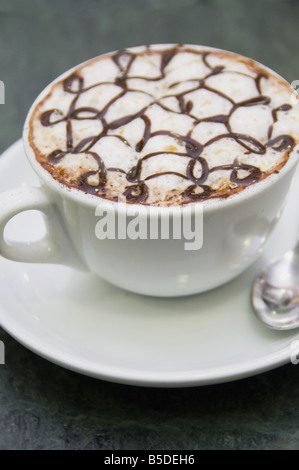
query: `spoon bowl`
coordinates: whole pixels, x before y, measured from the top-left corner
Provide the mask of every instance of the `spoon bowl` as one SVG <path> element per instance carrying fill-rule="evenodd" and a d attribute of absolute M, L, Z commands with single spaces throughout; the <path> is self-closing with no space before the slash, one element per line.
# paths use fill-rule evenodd
<path fill-rule="evenodd" d="M 294 329 L 299 327 L 299 261 L 298 246 L 294 250 L 286 252 L 282 257 L 274 261 L 256 277 L 253 283 L 251 295 L 252 306 L 257 317 L 265 324 L 269 327 L 276 330 L 287 330 Z"/>

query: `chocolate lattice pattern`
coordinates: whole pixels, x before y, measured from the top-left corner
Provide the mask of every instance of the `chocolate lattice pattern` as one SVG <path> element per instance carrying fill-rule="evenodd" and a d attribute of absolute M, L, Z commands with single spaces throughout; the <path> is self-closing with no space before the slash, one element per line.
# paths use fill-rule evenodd
<path fill-rule="evenodd" d="M 244 70 L 231 71 L 220 61 L 210 59 L 218 56 L 211 51 L 191 49 L 186 46 L 178 45 L 160 50 L 152 50 L 149 46 L 142 51 L 133 49 L 118 51 L 110 56 L 118 72 L 112 80 L 85 85 L 84 66 L 78 69 L 61 82 L 65 94 L 72 97 L 67 111 L 55 107 L 42 112 L 39 119 L 42 126 L 54 129 L 58 124 L 65 123 L 65 147 L 52 149 L 47 155 L 45 167 L 54 168 L 68 155 L 77 156 L 81 154 L 88 155 L 97 165 L 80 174 L 76 181 L 69 184 L 89 193 L 115 200 L 119 195 L 108 190 L 108 179 L 119 175 L 123 181 L 122 194 L 127 202 L 155 203 L 155 197 L 151 196 L 150 184 L 165 176 L 174 176 L 186 185 L 177 192 L 175 187 L 167 196 L 164 202 L 169 203 L 174 199 L 176 203 L 198 201 L 215 197 L 227 197 L 262 179 L 267 175 L 259 165 L 248 163 L 248 156 L 253 155 L 262 157 L 271 149 L 272 154 L 279 152 L 283 155 L 282 163 L 269 172 L 278 171 L 286 161 L 295 144 L 293 137 L 284 133 L 273 137 L 273 130 L 280 113 L 286 113 L 292 108 L 291 104 L 285 102 L 274 108 L 271 98 L 262 94 L 261 81 L 267 80 L 268 74 L 261 68 L 248 67 L 248 73 Z M 234 132 L 231 123 L 232 118 L 241 108 L 246 110 L 253 107 L 268 108 L 271 115 L 271 122 L 263 139 L 257 139 L 251 134 Z M 109 163 L 95 148 L 103 138 L 111 140 L 111 147 L 117 138 L 124 147 L 129 147 L 135 159 L 134 164 L 128 169 L 109 166 Z M 254 84 L 255 96 L 238 101 L 214 86 L 217 82 L 222 83 L 228 73 L 243 76 Z M 169 80 L 169 75 L 180 53 L 193 54 L 204 72 L 202 76 L 186 78 Z M 150 109 L 158 106 L 168 117 L 184 116 L 184 122 L 189 122 L 187 132 L 178 132 L 171 129 L 153 129 L 154 122 L 150 116 Z M 236 154 L 232 154 L 232 161 L 214 165 L 206 158 L 207 151 L 215 142 L 226 144 L 228 138 L 239 149 Z M 112 84 L 118 88 L 117 93 L 100 107 L 84 105 L 84 96 L 92 90 L 99 90 Z M 201 116 L 197 109 L 196 99 L 204 89 L 212 101 L 221 101 L 226 112 L 221 111 L 208 116 Z M 128 93 L 133 99 L 143 94 L 148 102 L 141 101 L 140 109 L 121 114 L 118 118 L 109 118 L 109 112 L 119 104 Z M 134 65 L 140 54 L 160 56 L 155 76 L 135 73 Z M 83 138 L 75 143 L 73 126 L 75 122 L 82 120 L 88 122 L 99 120 L 101 124 L 100 132 Z M 143 174 L 143 167 L 150 159 L 154 169 L 154 160 L 162 155 L 167 156 L 167 162 L 171 162 L 170 157 L 180 158 L 185 170 L 158 167 L 150 174 Z M 209 138 L 204 142 L 194 137 L 194 130 L 202 123 L 218 124 L 222 132 Z M 142 123 L 142 136 L 134 145 L 119 131 L 136 120 Z M 158 136 L 173 140 L 174 145 L 154 151 L 146 151 L 150 141 Z M 224 175 L 229 184 L 224 190 L 210 183 L 210 178 L 218 174 Z M 159 97 L 154 90 L 159 89 Z"/>

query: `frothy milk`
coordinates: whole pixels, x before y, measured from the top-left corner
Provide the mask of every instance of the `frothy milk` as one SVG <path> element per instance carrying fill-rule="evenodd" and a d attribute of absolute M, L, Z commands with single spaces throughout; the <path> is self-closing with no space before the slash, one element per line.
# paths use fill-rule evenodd
<path fill-rule="evenodd" d="M 185 45 L 156 45 L 128 49 L 97 57 L 72 70 L 69 75 L 55 81 L 48 93 L 33 109 L 29 123 L 29 141 L 39 163 L 61 183 L 104 198 L 136 203 L 170 206 L 214 198 L 227 198 L 279 171 L 292 156 L 292 151 L 299 141 L 299 106 L 292 104 L 292 87 L 274 73 L 248 58 L 221 50 Z"/>

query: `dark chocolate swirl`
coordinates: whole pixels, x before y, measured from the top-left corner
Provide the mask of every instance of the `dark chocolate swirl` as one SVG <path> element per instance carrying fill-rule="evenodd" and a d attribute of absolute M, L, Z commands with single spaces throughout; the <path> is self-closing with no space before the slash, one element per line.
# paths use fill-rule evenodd
<path fill-rule="evenodd" d="M 249 99 L 237 102 L 221 91 L 210 86 L 206 81 L 211 77 L 218 76 L 219 80 L 227 71 L 224 65 L 210 65 L 209 57 L 213 52 L 190 49 L 186 46 L 176 45 L 164 50 L 155 50 L 155 54 L 160 53 L 160 67 L 158 76 L 151 77 L 132 75 L 132 67 L 140 52 L 132 50 L 122 50 L 114 53 L 111 57 L 119 72 L 114 81 L 106 82 L 99 82 L 89 86 L 85 85 L 84 74 L 80 68 L 63 80 L 62 85 L 65 93 L 73 96 L 68 110 L 64 113 L 59 109 L 48 109 L 41 114 L 40 121 L 43 127 L 54 127 L 63 121 L 66 125 L 66 147 L 53 150 L 47 156 L 47 161 L 54 166 L 64 158 L 66 154 L 88 154 L 97 163 L 98 169 L 83 173 L 77 181 L 77 188 L 106 198 L 107 175 L 115 172 L 126 176 L 127 184 L 123 194 L 128 202 L 147 203 L 149 194 L 148 181 L 166 174 L 174 174 L 190 183 L 180 195 L 182 202 L 200 201 L 215 197 L 225 197 L 261 180 L 265 176 L 257 166 L 242 162 L 242 154 L 264 155 L 269 147 L 276 152 L 283 152 L 288 155 L 296 143 L 291 135 L 280 135 L 273 138 L 273 128 L 278 119 L 278 113 L 290 111 L 291 104 L 283 104 L 274 109 L 271 105 L 271 98 L 262 94 L 261 80 L 269 77 L 265 71 L 258 71 L 253 78 L 257 95 Z M 176 55 L 184 51 L 199 55 L 209 72 L 205 76 L 190 79 L 190 86 L 177 93 L 176 88 L 180 89 L 181 80 L 170 84 L 164 95 L 177 101 L 178 111 L 168 108 L 162 98 L 158 99 L 148 91 L 141 91 L 131 87 L 130 82 L 135 79 L 158 83 L 164 79 Z M 124 145 L 130 145 L 123 137 L 113 132 L 137 119 L 142 119 L 144 123 L 143 135 L 133 150 L 140 155 L 136 164 L 126 172 L 120 168 L 107 168 L 103 158 L 92 148 L 103 138 L 112 135 L 123 141 Z M 270 107 L 273 120 L 268 130 L 264 144 L 250 135 L 233 132 L 230 121 L 235 111 L 241 108 L 259 106 Z M 169 112 L 186 115 L 192 119 L 193 125 L 187 134 L 179 134 L 169 130 L 152 130 L 152 123 L 147 111 L 154 104 Z M 199 90 L 206 90 L 230 103 L 230 111 L 226 114 L 221 113 L 199 119 L 193 112 L 195 104 L 190 94 Z M 232 139 L 240 148 L 240 155 L 231 163 L 210 167 L 203 153 L 212 144 L 223 139 Z M 128 93 L 137 91 L 146 94 L 150 99 L 150 103 L 139 110 L 108 122 L 107 115 L 112 106 Z M 170 170 L 157 172 L 142 178 L 142 168 L 145 161 L 166 153 L 186 160 L 185 173 Z M 116 85 L 120 92 L 100 108 L 93 106 L 78 106 L 79 99 L 92 88 L 103 85 L 103 83 Z M 81 119 L 88 120 L 100 120 L 102 127 L 101 132 L 83 139 L 74 146 L 73 122 Z M 203 143 L 192 137 L 192 132 L 201 121 L 225 125 L 226 132 L 218 135 Z M 181 145 L 181 152 L 177 151 L 142 153 L 148 141 L 157 136 L 166 136 Z M 209 175 L 218 172 L 228 172 L 232 190 L 223 194 L 219 193 L 208 184 Z M 89 178 L 97 173 L 99 176 L 97 184 L 89 182 Z M 141 54 L 151 54 L 151 50 L 148 46 Z"/>

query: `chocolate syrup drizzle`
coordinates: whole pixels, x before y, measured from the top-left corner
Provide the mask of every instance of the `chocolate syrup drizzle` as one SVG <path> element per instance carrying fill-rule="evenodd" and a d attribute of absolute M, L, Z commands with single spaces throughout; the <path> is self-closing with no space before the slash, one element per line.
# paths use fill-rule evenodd
<path fill-rule="evenodd" d="M 138 55 L 129 50 L 120 50 L 111 57 L 119 70 L 119 74 L 114 82 L 100 82 L 85 88 L 83 77 L 78 73 L 74 72 L 63 81 L 64 92 L 75 95 L 65 116 L 59 109 L 51 109 L 41 114 L 41 122 L 43 126 L 53 126 L 62 122 L 66 122 L 66 148 L 53 150 L 47 157 L 50 164 L 57 164 L 67 153 L 76 154 L 84 153 L 91 155 L 98 164 L 98 169 L 86 172 L 79 177 L 78 188 L 87 192 L 105 197 L 105 187 L 107 180 L 107 172 L 119 172 L 125 174 L 128 184 L 123 194 L 128 202 L 146 203 L 149 193 L 147 181 L 165 174 L 174 174 L 192 183 L 181 194 L 185 202 L 199 201 L 212 197 L 218 197 L 217 192 L 205 183 L 210 173 L 222 170 L 230 172 L 230 181 L 237 187 L 250 185 L 260 180 L 263 176 L 261 171 L 258 167 L 240 162 L 237 157 L 232 164 L 221 165 L 210 168 L 207 161 L 202 155 L 204 149 L 215 142 L 225 138 L 231 138 L 249 153 L 264 155 L 268 147 L 280 152 L 285 150 L 288 154 L 296 144 L 290 135 L 282 135 L 272 138 L 273 127 L 278 118 L 278 112 L 291 110 L 291 105 L 285 104 L 272 110 L 273 123 L 268 127 L 268 140 L 265 145 L 249 135 L 245 134 L 233 133 L 230 123 L 230 118 L 237 108 L 270 104 L 270 98 L 262 94 L 260 84 L 261 78 L 267 78 L 266 73 L 259 73 L 254 80 L 258 96 L 237 103 L 220 91 L 209 87 L 206 83 L 206 79 L 214 75 L 219 75 L 225 72 L 225 66 L 212 67 L 209 63 L 209 52 L 190 50 L 195 54 L 201 55 L 204 63 L 210 71 L 205 77 L 191 80 L 192 88 L 182 92 L 167 96 L 175 97 L 179 106 L 179 114 L 184 114 L 190 116 L 194 123 L 193 128 L 186 135 L 179 135 L 170 131 L 164 130 L 152 132 L 150 119 L 147 115 L 148 108 L 154 103 L 169 112 L 177 112 L 167 108 L 164 104 L 152 97 L 152 102 L 136 113 L 127 115 L 108 123 L 106 119 L 106 115 L 112 104 L 124 96 L 127 92 L 138 91 L 131 88 L 128 83 L 128 79 L 141 79 L 147 81 L 161 81 L 166 75 L 165 69 L 176 54 L 182 51 L 182 46 L 178 45 L 167 50 L 161 51 L 160 75 L 154 78 L 150 78 L 142 76 L 128 76 L 133 63 Z M 101 156 L 93 150 L 94 144 L 107 135 L 112 135 L 122 140 L 126 145 L 130 144 L 121 136 L 110 133 L 131 122 L 140 117 L 144 123 L 144 130 L 142 138 L 136 145 L 134 150 L 138 154 L 143 150 L 147 142 L 154 136 L 164 135 L 172 138 L 184 145 L 184 152 L 156 152 L 141 156 L 136 164 L 127 173 L 119 168 L 107 168 Z M 230 102 L 232 106 L 228 115 L 220 114 L 200 119 L 192 114 L 194 103 L 185 95 L 200 89 L 204 89 L 216 94 Z M 169 171 L 153 174 L 142 179 L 141 174 L 143 161 L 161 154 L 172 154 L 187 159 L 185 174 Z M 77 107 L 78 98 L 91 88 L 104 84 L 115 84 L 120 88 L 120 92 L 101 109 L 93 107 Z M 81 119 L 100 120 L 102 125 L 102 130 L 99 134 L 82 139 L 75 147 L 73 143 L 72 121 Z M 226 128 L 227 132 L 212 138 L 203 145 L 191 137 L 193 129 L 200 122 L 222 123 Z M 88 183 L 88 177 L 99 174 L 99 184 L 93 185 Z M 195 165 L 200 165 L 201 173 L 199 177 L 194 175 Z M 239 169 L 247 171 L 247 176 L 243 177 L 238 176 Z M 181 83 L 177 82 L 171 85 L 170 89 Z"/>

